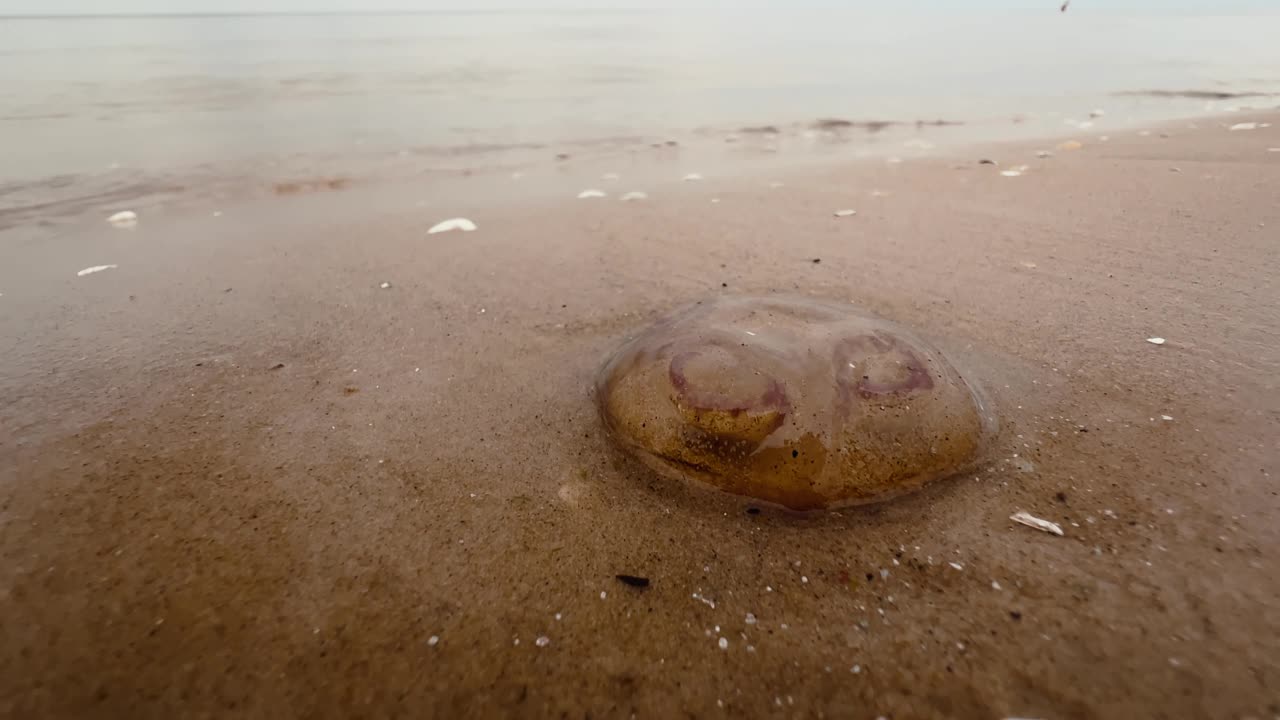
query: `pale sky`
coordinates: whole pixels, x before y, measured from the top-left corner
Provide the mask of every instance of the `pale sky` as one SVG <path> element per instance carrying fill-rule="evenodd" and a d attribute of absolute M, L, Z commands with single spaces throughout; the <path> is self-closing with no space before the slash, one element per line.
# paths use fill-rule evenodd
<path fill-rule="evenodd" d="M 544 8 L 570 9 L 693 8 L 733 9 L 746 6 L 788 9 L 811 9 L 824 8 L 915 11 L 919 10 L 951 13 L 995 9 L 1055 10 L 1060 0 L 0 0 L 0 14 L 70 14 L 256 12 L 330 12 L 334 11 L 535 9 Z M 1276 13 L 1280 0 L 1072 0 L 1071 12 L 1117 12 L 1219 14 L 1246 12 Z"/>

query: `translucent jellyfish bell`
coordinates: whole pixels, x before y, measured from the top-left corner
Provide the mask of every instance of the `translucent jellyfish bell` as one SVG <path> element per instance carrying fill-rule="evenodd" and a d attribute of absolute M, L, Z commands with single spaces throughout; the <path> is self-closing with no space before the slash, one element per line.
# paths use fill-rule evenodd
<path fill-rule="evenodd" d="M 977 392 L 939 351 L 904 328 L 848 306 L 806 298 L 744 297 L 716 299 L 682 310 L 625 344 L 601 370 L 596 387 L 601 416 L 614 439 L 663 475 L 705 483 L 726 491 L 800 511 L 880 501 L 976 465 L 996 423 Z"/>

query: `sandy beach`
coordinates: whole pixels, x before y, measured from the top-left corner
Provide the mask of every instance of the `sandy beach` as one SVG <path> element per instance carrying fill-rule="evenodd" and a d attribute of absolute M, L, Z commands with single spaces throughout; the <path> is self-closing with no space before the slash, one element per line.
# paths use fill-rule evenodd
<path fill-rule="evenodd" d="M 890 163 L 881 158 L 769 174 L 722 175 L 673 164 L 669 177 L 633 188 L 625 174 L 594 201 L 575 197 L 601 181 L 560 168 L 533 199 L 499 203 L 402 184 L 345 184 L 141 214 L 136 229 L 115 229 L 93 212 L 51 237 L 9 244 L 0 294 L 0 715 L 18 718 L 156 717 L 973 718 L 1272 718 L 1280 715 L 1280 566 L 1277 562 L 1280 377 L 1280 115 L 1236 113 L 1157 126 L 957 150 Z M 918 330 L 979 382 L 997 406 L 1001 433 L 982 468 L 885 504 L 800 516 L 657 477 L 604 436 L 591 393 L 595 374 L 613 349 L 673 309 L 714 295 L 802 294 L 856 305 Z M 1020 510 L 1062 525 L 1061 538 L 1009 521 Z M 462 215 L 479 230 L 427 235 L 433 224 Z M 649 579 L 644 589 L 619 582 L 619 573 Z M 645 201 L 619 202 L 627 190 L 646 191 Z"/>

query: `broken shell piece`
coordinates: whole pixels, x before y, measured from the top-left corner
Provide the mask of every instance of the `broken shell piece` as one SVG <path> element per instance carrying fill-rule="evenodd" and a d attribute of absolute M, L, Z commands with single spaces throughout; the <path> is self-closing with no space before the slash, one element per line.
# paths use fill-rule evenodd
<path fill-rule="evenodd" d="M 1233 131 L 1251 130 L 1259 128 L 1259 124 L 1255 122 L 1246 122 L 1244 123 L 1238 123 L 1230 126 L 1229 130 Z"/>
<path fill-rule="evenodd" d="M 392 287 L 391 283 L 387 282 L 382 282 L 379 287 L 382 289 L 389 289 Z"/>
<path fill-rule="evenodd" d="M 590 199 L 607 197 L 607 193 L 599 190 L 590 189 L 582 191 L 577 197 L 580 199 Z"/>
<path fill-rule="evenodd" d="M 839 210 L 834 213 L 834 217 L 850 217 L 856 215 L 858 211 L 851 209 L 842 209 L 844 210 Z"/>
<path fill-rule="evenodd" d="M 108 218 L 108 222 L 112 225 L 119 228 L 126 228 L 136 226 L 138 219 L 137 213 L 131 211 L 123 211 L 114 214 Z"/>
<path fill-rule="evenodd" d="M 1044 532 L 1059 536 L 1065 536 L 1062 528 L 1057 524 L 1034 516 L 1024 511 L 1020 511 L 1009 517 L 1013 521 Z"/>
<path fill-rule="evenodd" d="M 446 232 L 455 231 L 469 232 L 474 231 L 478 228 L 475 223 L 465 218 L 456 218 L 441 222 L 431 228 L 427 234 L 436 234 Z"/>
<path fill-rule="evenodd" d="M 647 194 L 643 192 L 635 191 L 624 194 L 621 198 L 622 201 L 632 202 L 633 201 L 641 201 L 648 198 Z"/>
<path fill-rule="evenodd" d="M 1166 343 L 1165 339 L 1161 337 L 1152 337 L 1147 339 L 1147 342 L 1156 345 L 1162 345 Z"/>
<path fill-rule="evenodd" d="M 702 175 L 698 173 L 691 173 L 683 177 L 683 181 L 689 182 L 696 181 L 700 181 L 704 179 Z"/>
<path fill-rule="evenodd" d="M 118 265 L 114 264 L 110 264 L 106 265 L 102 265 L 89 267 L 77 272 L 77 276 L 81 277 L 107 270 L 118 268 Z"/>
<path fill-rule="evenodd" d="M 1072 151 L 1081 149 L 1083 145 L 1080 141 L 1070 140 L 1057 145 L 1057 149 L 1064 151 Z"/>

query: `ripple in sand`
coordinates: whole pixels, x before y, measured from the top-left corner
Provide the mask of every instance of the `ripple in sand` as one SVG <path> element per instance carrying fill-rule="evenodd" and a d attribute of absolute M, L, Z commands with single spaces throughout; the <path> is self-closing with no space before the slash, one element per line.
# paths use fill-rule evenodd
<path fill-rule="evenodd" d="M 471 232 L 477 229 L 476 224 L 470 220 L 465 218 L 455 218 L 439 223 L 428 230 L 428 235 L 454 231 Z"/>
<path fill-rule="evenodd" d="M 702 482 L 729 492 L 801 510 L 878 501 L 956 473 L 976 463 L 995 425 L 979 396 L 939 351 L 902 327 L 839 304 L 803 298 L 718 298 L 682 311 L 626 344 L 602 369 L 596 385 L 601 417 L 615 440 L 663 475 Z"/>

